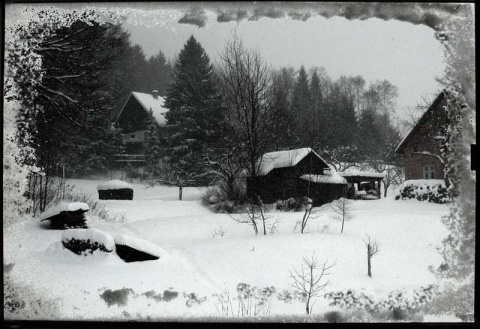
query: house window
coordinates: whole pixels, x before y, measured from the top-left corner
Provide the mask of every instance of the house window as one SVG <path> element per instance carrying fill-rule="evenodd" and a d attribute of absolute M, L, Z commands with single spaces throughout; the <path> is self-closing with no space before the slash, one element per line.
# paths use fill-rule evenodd
<path fill-rule="evenodd" d="M 136 135 L 135 134 L 131 134 L 130 136 L 131 138 L 135 138 Z"/>
<path fill-rule="evenodd" d="M 434 166 L 432 165 L 424 165 L 422 166 L 423 170 L 423 178 L 426 179 L 435 179 L 434 170 Z"/>
<path fill-rule="evenodd" d="M 418 152 L 419 150 L 419 145 L 418 144 L 414 144 L 413 146 L 412 144 L 412 151 L 414 152 Z"/>

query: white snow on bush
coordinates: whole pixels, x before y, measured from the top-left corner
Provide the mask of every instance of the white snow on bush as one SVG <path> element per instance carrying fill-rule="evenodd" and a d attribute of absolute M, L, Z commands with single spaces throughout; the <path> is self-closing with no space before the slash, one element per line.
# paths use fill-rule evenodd
<path fill-rule="evenodd" d="M 404 187 L 408 186 L 429 187 L 431 191 L 438 188 L 439 184 L 442 188 L 446 188 L 444 180 L 440 179 L 434 179 L 426 180 L 422 179 L 418 179 L 416 180 L 407 180 L 402 183 L 399 187 L 399 190 L 403 190 Z"/>
<path fill-rule="evenodd" d="M 115 243 L 113 237 L 109 234 L 97 229 L 93 228 L 88 229 L 70 229 L 63 231 L 62 236 L 62 241 L 65 241 L 73 239 L 80 240 L 90 240 L 90 242 L 97 242 L 100 244 L 104 245 L 107 250 L 115 250 Z"/>
<path fill-rule="evenodd" d="M 133 191 L 133 186 L 126 182 L 119 180 L 110 180 L 97 186 L 97 190 L 106 190 L 125 189 L 132 189 Z"/>
<path fill-rule="evenodd" d="M 330 174 L 326 175 L 304 175 L 300 177 L 301 179 L 317 183 L 336 184 L 347 184 L 347 183 L 346 179 L 340 176 L 340 174 L 333 170 Z"/>
<path fill-rule="evenodd" d="M 318 157 L 323 160 L 319 155 L 310 148 L 302 148 L 298 149 L 284 151 L 272 152 L 264 154 L 262 158 L 261 163 L 256 163 L 259 167 L 258 175 L 266 175 L 274 169 L 278 168 L 282 168 L 294 166 L 299 162 L 311 152 L 312 152 Z"/>
<path fill-rule="evenodd" d="M 149 254 L 157 257 L 161 257 L 165 252 L 162 248 L 155 244 L 146 240 L 140 239 L 129 235 L 118 233 L 112 233 L 113 239 L 115 244 L 128 246 L 132 248 Z"/>
<path fill-rule="evenodd" d="M 56 215 L 60 214 L 61 212 L 68 211 L 72 211 L 83 210 L 88 212 L 89 208 L 88 204 L 81 202 L 69 202 L 61 201 L 61 202 L 57 204 L 50 207 L 44 212 L 39 216 L 40 220 L 43 220 Z"/>

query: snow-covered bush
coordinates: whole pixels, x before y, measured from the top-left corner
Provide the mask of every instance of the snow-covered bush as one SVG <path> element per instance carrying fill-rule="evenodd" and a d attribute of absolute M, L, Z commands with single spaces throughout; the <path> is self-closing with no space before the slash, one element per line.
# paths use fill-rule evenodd
<path fill-rule="evenodd" d="M 434 314 L 453 315 L 465 321 L 473 322 L 474 308 L 474 297 L 475 287 L 473 277 L 473 273 L 472 276 L 463 282 L 448 283 L 444 289 L 438 295 L 434 296 L 430 303 L 424 306 L 424 311 L 428 314 Z"/>
<path fill-rule="evenodd" d="M 240 184 L 235 185 L 234 190 L 227 193 L 226 189 L 223 183 L 218 185 L 210 187 L 206 191 L 202 196 L 202 204 L 210 208 L 213 212 L 218 213 L 234 213 L 238 212 L 237 206 L 243 204 L 245 201 L 245 193 L 240 185 Z M 233 196 L 229 197 L 229 194 Z"/>
<path fill-rule="evenodd" d="M 276 210 L 285 211 L 304 211 L 307 204 L 308 198 L 304 197 L 299 197 L 295 198 L 290 198 L 286 200 L 277 200 L 275 204 L 275 208 Z"/>
<path fill-rule="evenodd" d="M 92 228 L 90 229 L 70 229 L 63 232 L 62 237 L 62 242 L 64 247 L 79 255 L 87 256 L 89 254 L 93 254 L 94 251 L 98 249 L 99 250 L 107 253 L 112 252 L 115 248 L 115 243 L 111 235 L 105 233 L 97 229 Z"/>
<path fill-rule="evenodd" d="M 10 272 L 14 265 L 15 264 L 4 264 L 4 276 L 3 283 L 4 291 L 4 320 L 47 320 L 58 319 L 60 307 L 57 301 L 48 298 L 46 294 L 40 293 L 31 287 L 16 281 L 10 276 Z"/>
<path fill-rule="evenodd" d="M 173 290 L 164 290 L 163 295 L 161 293 L 157 294 L 156 295 L 155 291 L 151 290 L 152 291 L 146 291 L 148 292 L 141 294 L 144 295 L 148 298 L 151 298 L 158 302 L 163 301 L 169 302 L 170 301 L 178 297 L 178 292 Z"/>
<path fill-rule="evenodd" d="M 340 323 L 345 321 L 345 317 L 341 312 L 337 311 L 331 311 L 324 314 L 324 316 L 325 320 L 330 323 Z"/>
<path fill-rule="evenodd" d="M 415 199 L 421 201 L 426 201 L 435 203 L 444 204 L 450 202 L 450 197 L 447 188 L 446 188 L 443 180 L 408 180 L 403 183 L 399 188 L 394 200 L 398 200 Z"/>
<path fill-rule="evenodd" d="M 400 310 L 407 312 L 415 312 L 426 306 L 434 297 L 438 292 L 438 287 L 435 285 L 430 285 L 414 290 L 409 297 L 404 291 L 394 291 L 389 293 L 388 298 L 380 301 L 375 301 L 364 293 L 353 290 L 349 290 L 346 292 L 331 292 L 324 295 L 325 298 L 330 300 L 329 305 L 342 307 L 347 309 L 352 308 L 357 308 L 364 309 L 369 312 L 377 312 L 388 311 L 395 312 L 394 317 L 396 316 L 401 317 L 403 313 Z"/>
<path fill-rule="evenodd" d="M 108 307 L 113 306 L 111 305 L 126 306 L 127 304 L 129 295 L 134 293 L 133 289 L 128 288 L 124 288 L 116 290 L 107 289 L 99 296 L 107 303 Z"/>

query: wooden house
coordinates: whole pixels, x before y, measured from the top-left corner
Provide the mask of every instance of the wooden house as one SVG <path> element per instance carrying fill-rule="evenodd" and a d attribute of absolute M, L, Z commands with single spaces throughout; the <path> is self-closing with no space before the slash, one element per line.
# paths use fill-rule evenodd
<path fill-rule="evenodd" d="M 258 172 L 256 177 L 247 177 L 247 196 L 252 199 L 258 194 L 264 203 L 272 203 L 278 200 L 285 200 L 291 198 L 297 198 L 306 196 L 312 199 L 313 206 L 318 206 L 332 201 L 345 195 L 347 185 L 344 179 L 331 174 L 324 174 L 330 168 L 325 161 L 314 151 L 310 148 L 303 148 L 293 150 L 265 153 L 257 163 Z"/>
<path fill-rule="evenodd" d="M 405 180 L 420 179 L 443 179 L 443 166 L 440 160 L 437 156 L 440 156 L 440 142 L 434 138 L 439 126 L 444 125 L 446 120 L 444 108 L 446 104 L 444 93 L 442 92 L 436 98 L 414 127 L 396 148 L 396 152 L 403 155 L 405 167 Z"/>
<path fill-rule="evenodd" d="M 151 94 L 136 92 L 132 92 L 114 122 L 122 129 L 126 146 L 126 152 L 125 161 L 139 160 L 144 158 L 144 148 L 145 134 L 148 128 L 150 117 L 150 110 L 152 110 L 154 119 L 158 127 L 163 129 L 166 125 L 165 113 L 168 111 L 164 106 L 164 98 L 158 95 L 158 91 L 153 90 Z"/>

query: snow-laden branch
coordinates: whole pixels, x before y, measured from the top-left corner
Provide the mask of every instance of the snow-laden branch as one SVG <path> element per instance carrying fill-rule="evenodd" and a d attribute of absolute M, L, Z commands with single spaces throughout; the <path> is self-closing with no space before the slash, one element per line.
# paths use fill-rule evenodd
<path fill-rule="evenodd" d="M 426 151 L 422 151 L 420 152 L 412 152 L 412 154 L 419 154 L 435 157 L 444 165 L 445 164 L 445 160 L 442 157 L 442 156 Z"/>

